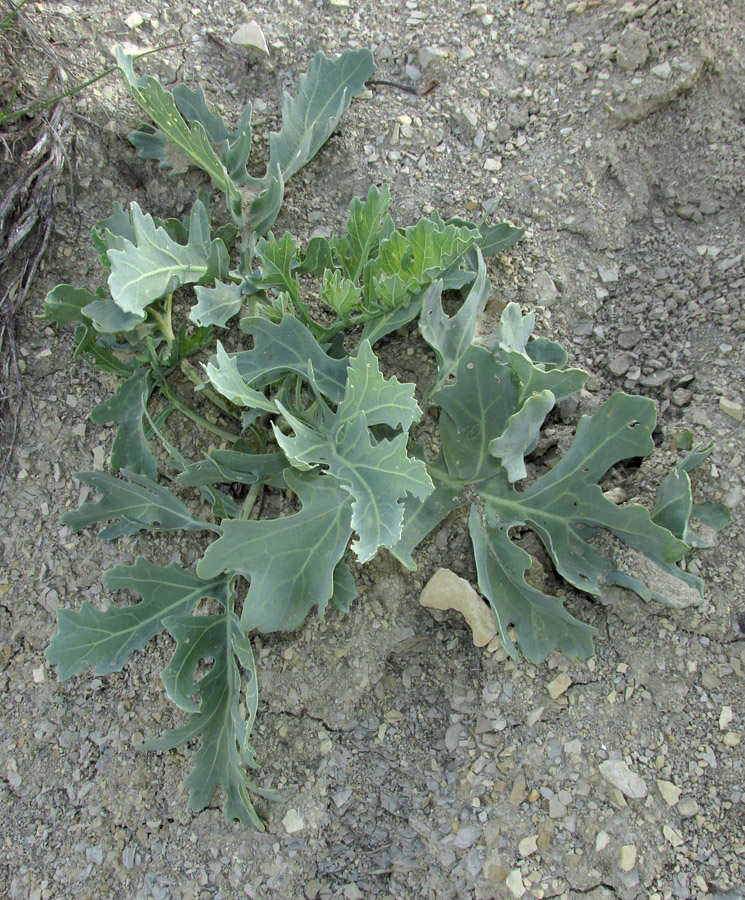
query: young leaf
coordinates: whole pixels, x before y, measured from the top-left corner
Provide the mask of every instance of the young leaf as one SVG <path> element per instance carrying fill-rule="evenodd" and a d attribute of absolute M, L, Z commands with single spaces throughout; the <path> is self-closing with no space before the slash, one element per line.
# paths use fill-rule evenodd
<path fill-rule="evenodd" d="M 123 381 L 115 395 L 95 408 L 91 413 L 91 419 L 99 425 L 115 422 L 119 424 L 112 448 L 111 457 L 111 465 L 114 472 L 123 469 L 145 476 L 154 481 L 157 476 L 157 461 L 153 455 L 146 437 L 143 422 L 148 400 L 153 390 L 153 384 L 147 369 L 139 368 L 132 376 Z"/>
<path fill-rule="evenodd" d="M 345 277 L 338 270 L 326 269 L 324 272 L 320 290 L 320 300 L 332 309 L 343 322 L 348 322 L 352 313 L 360 308 L 362 292 L 352 281 Z"/>
<path fill-rule="evenodd" d="M 440 388 L 457 366 L 458 362 L 471 345 L 475 333 L 477 317 L 481 314 L 488 299 L 491 286 L 486 274 L 486 267 L 481 253 L 477 250 L 477 273 L 466 300 L 455 315 L 451 318 L 446 316 L 443 310 L 441 300 L 441 291 L 429 290 L 423 299 L 422 309 L 419 321 L 420 332 L 429 345 L 435 350 L 438 364 L 438 376 L 432 391 Z"/>
<path fill-rule="evenodd" d="M 355 196 L 350 205 L 347 230 L 348 236 L 343 257 L 343 263 L 347 277 L 356 285 L 368 259 L 376 253 L 386 213 L 390 204 L 390 190 L 386 184 L 379 189 L 372 185 L 364 202 Z"/>
<path fill-rule="evenodd" d="M 46 297 L 42 318 L 55 322 L 59 327 L 79 322 L 90 325 L 92 320 L 83 310 L 94 301 L 98 301 L 100 297 L 82 289 L 78 289 L 66 284 L 56 286 Z"/>
<path fill-rule="evenodd" d="M 277 411 L 276 403 L 257 390 L 250 387 L 240 373 L 235 355 L 231 356 L 225 351 L 223 346 L 218 340 L 216 356 L 209 361 L 205 368 L 210 381 L 219 392 L 238 406 L 248 407 L 273 412 Z"/>
<path fill-rule="evenodd" d="M 245 826 L 252 825 L 262 831 L 263 826 L 250 798 L 251 792 L 277 797 L 261 789 L 246 775 L 246 768 L 256 768 L 255 755 L 249 740 L 256 714 L 258 693 L 256 673 L 249 638 L 242 632 L 237 617 L 227 608 L 222 615 L 190 617 L 178 616 L 170 617 L 164 622 L 177 641 L 177 648 L 162 676 L 170 697 L 177 703 L 192 711 L 186 726 L 168 730 L 159 738 L 145 742 L 145 750 L 168 750 L 199 737 L 200 745 L 191 758 L 194 767 L 184 783 L 190 790 L 189 807 L 197 812 L 203 809 L 212 801 L 217 786 L 222 787 L 226 795 L 225 817 L 228 822 L 236 818 Z M 194 669 L 202 658 L 213 659 L 212 668 L 203 678 L 194 679 Z M 246 718 L 241 714 L 241 666 L 248 677 L 245 702 Z M 195 711 L 190 697 L 196 694 L 201 702 Z"/>
<path fill-rule="evenodd" d="M 518 659 L 517 648 L 509 635 L 508 628 L 514 626 L 520 649 L 525 657 L 536 664 L 542 662 L 553 650 L 559 650 L 571 659 L 585 659 L 593 655 L 593 628 L 577 620 L 564 609 L 562 599 L 545 594 L 525 582 L 525 573 L 532 565 L 531 556 L 513 543 L 509 536 L 509 527 L 501 524 L 489 526 L 483 523 L 477 507 L 472 503 L 469 519 L 469 530 L 474 550 L 480 590 L 489 601 L 496 618 L 502 643 L 513 658 Z"/>
<path fill-rule="evenodd" d="M 201 578 L 213 578 L 224 572 L 238 572 L 250 579 L 251 585 L 244 602 L 241 622 L 245 632 L 257 628 L 264 633 L 293 630 L 299 626 L 315 605 L 322 614 L 334 591 L 334 570 L 344 554 L 350 537 L 350 496 L 333 480 L 320 475 L 302 474 L 288 470 L 285 474 L 286 483 L 298 496 L 302 505 L 301 512 L 273 520 L 239 520 L 222 522 L 223 536 L 210 545 L 196 568 Z"/>
<path fill-rule="evenodd" d="M 211 530 L 220 532 L 218 528 L 193 516 L 185 505 L 169 490 L 146 476 L 122 469 L 121 474 L 126 478 L 117 478 L 102 472 L 89 472 L 75 473 L 75 477 L 84 484 L 91 486 L 102 496 L 97 503 L 86 503 L 77 509 L 63 515 L 61 521 L 71 527 L 73 531 L 79 531 L 95 523 L 113 520 L 118 524 L 109 526 L 99 533 L 100 539 L 111 539 L 126 534 L 133 534 L 142 529 L 154 531 L 185 530 Z"/>
<path fill-rule="evenodd" d="M 299 76 L 297 97 L 293 99 L 288 93 L 283 94 L 282 111 L 282 126 L 279 133 L 272 133 L 269 138 L 270 156 L 266 175 L 258 183 L 264 188 L 249 210 L 252 227 L 257 234 L 263 234 L 271 228 L 281 208 L 285 184 L 290 177 L 312 159 L 334 131 L 342 115 L 350 104 L 353 97 L 365 90 L 365 83 L 374 72 L 373 56 L 368 49 L 345 51 L 337 60 L 330 60 L 321 51 L 314 57 L 307 74 Z"/>
<path fill-rule="evenodd" d="M 137 204 L 133 202 L 130 214 L 136 242 L 125 241 L 121 250 L 114 249 L 107 251 L 112 269 L 108 282 L 114 300 L 122 310 L 145 317 L 145 308 L 154 301 L 172 292 L 182 285 L 197 282 L 208 276 L 220 278 L 227 268 L 227 251 L 221 240 L 209 241 L 209 224 L 205 208 L 201 201 L 196 201 L 191 214 L 188 245 L 178 244 L 161 225 L 156 227 L 151 216 L 143 213 Z"/>
<path fill-rule="evenodd" d="M 97 331 L 110 334 L 126 333 L 135 329 L 142 323 L 142 315 L 123 311 L 112 298 L 101 299 L 97 299 L 83 307 L 82 312 L 93 324 Z"/>
<path fill-rule="evenodd" d="M 288 462 L 283 453 L 256 454 L 231 450 L 214 450 L 203 460 L 187 465 L 177 479 L 179 483 L 185 486 L 203 486 L 224 483 L 254 484 L 259 482 L 285 485 L 281 475 L 288 466 Z"/>
<path fill-rule="evenodd" d="M 88 601 L 84 601 L 80 610 L 62 609 L 58 611 L 58 629 L 46 652 L 48 663 L 58 666 L 58 680 L 64 681 L 93 665 L 95 676 L 122 670 L 129 653 L 144 647 L 147 642 L 164 628 L 163 618 L 174 615 L 188 615 L 202 598 L 222 597 L 225 587 L 225 576 L 206 581 L 173 563 L 167 567 L 160 567 L 141 557 L 133 566 L 118 566 L 105 573 L 104 581 L 108 590 L 132 590 L 141 595 L 142 601 L 134 605 L 110 606 L 104 611 L 97 610 Z"/>
<path fill-rule="evenodd" d="M 196 324 L 203 327 L 213 325 L 224 328 L 229 320 L 240 311 L 244 299 L 238 284 L 218 281 L 214 287 L 196 286 L 195 291 L 198 301 L 189 311 L 189 319 Z"/>
<path fill-rule="evenodd" d="M 524 456 L 532 451 L 537 444 L 541 428 L 546 417 L 555 405 L 555 396 L 547 390 L 529 397 L 518 411 L 511 416 L 503 433 L 489 443 L 489 452 L 500 460 L 506 471 L 508 479 L 511 483 L 527 477 Z"/>

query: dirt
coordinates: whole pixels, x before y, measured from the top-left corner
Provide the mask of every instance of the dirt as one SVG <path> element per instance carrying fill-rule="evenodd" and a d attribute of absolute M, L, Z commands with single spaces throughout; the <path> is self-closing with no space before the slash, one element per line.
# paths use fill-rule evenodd
<path fill-rule="evenodd" d="M 44 656 L 59 608 L 106 600 L 101 571 L 143 553 L 189 565 L 201 549 L 186 538 L 137 538 L 108 543 L 58 524 L 84 493 L 74 474 L 104 460 L 114 434 L 86 418 L 113 385 L 72 359 L 73 335 L 35 320 L 47 291 L 62 281 L 94 290 L 102 276 L 86 235 L 117 199 L 162 215 L 183 214 L 202 180 L 195 174 L 171 177 L 135 156 L 126 135 L 142 118 L 114 75 L 76 96 L 74 177 L 58 186 L 56 231 L 19 323 L 18 348 L 33 406 L 26 405 L 0 508 L 0 659 L 3 841 L 0 895 L 12 898 L 439 898 L 717 898 L 745 896 L 743 673 L 745 654 L 743 479 L 745 167 L 745 10 L 741 2 L 569 2 L 278 1 L 241 9 L 218 0 L 201 6 L 140 5 L 136 27 L 128 5 L 31 3 L 27 12 L 83 79 L 110 64 L 112 45 L 125 40 L 141 47 L 190 42 L 146 59 L 165 84 L 200 83 L 229 119 L 249 98 L 261 100 L 254 128 L 260 148 L 278 122 L 281 89 L 291 90 L 315 53 L 369 45 L 376 55 L 379 78 L 431 91 L 422 96 L 380 84 L 355 103 L 316 160 L 292 180 L 276 232 L 288 228 L 304 239 L 317 228 L 340 229 L 350 200 L 374 183 L 390 183 L 396 220 L 405 225 L 432 211 L 475 218 L 487 210 L 528 229 L 525 239 L 491 267 L 494 304 L 515 300 L 536 311 L 540 331 L 566 345 L 572 362 L 594 373 L 578 408 L 565 408 L 567 425 L 619 388 L 658 401 L 660 449 L 629 482 L 633 493 L 647 498 L 669 463 L 672 438 L 682 428 L 717 446 L 695 479 L 698 497 L 729 505 L 733 519 L 713 550 L 695 552 L 688 567 L 706 580 L 706 599 L 678 610 L 615 591 L 600 602 L 570 594 L 572 612 L 597 627 L 596 656 L 580 664 L 556 655 L 539 667 L 475 648 L 457 616 L 426 611 L 416 602 L 426 579 L 442 564 L 475 582 L 464 521 L 449 519 L 420 552 L 413 576 L 383 553 L 358 574 L 361 594 L 351 615 L 308 621 L 297 634 L 256 640 L 261 702 L 255 742 L 266 782 L 283 791 L 286 801 L 259 805 L 268 830 L 262 835 L 223 821 L 220 796 L 201 815 L 188 812 L 183 781 L 190 751 L 143 753 L 135 745 L 175 720 L 158 676 L 171 648 L 158 638 L 116 675 L 58 683 Z M 269 46 L 268 61 L 228 44 L 245 15 L 262 23 Z M 421 345 L 409 344 L 412 379 L 424 363 Z M 608 759 L 627 781 L 606 778 Z"/>

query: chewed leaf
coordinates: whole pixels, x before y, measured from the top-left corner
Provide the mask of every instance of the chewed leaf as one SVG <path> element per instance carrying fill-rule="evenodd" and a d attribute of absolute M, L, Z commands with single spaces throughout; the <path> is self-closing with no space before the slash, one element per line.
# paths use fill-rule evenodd
<path fill-rule="evenodd" d="M 108 571 L 103 578 L 109 590 L 133 590 L 143 598 L 140 603 L 124 606 L 110 606 L 104 611 L 97 610 L 88 601 L 84 601 L 80 610 L 63 609 L 58 612 L 58 633 L 53 637 L 46 654 L 49 663 L 58 666 L 58 678 L 62 681 L 78 674 L 89 666 L 94 666 L 94 674 L 99 675 L 121 670 L 129 654 L 144 647 L 147 642 L 164 628 L 164 617 L 176 615 L 187 615 L 202 598 L 223 599 L 226 588 L 226 577 L 205 581 L 175 564 L 164 567 L 157 566 L 142 557 L 133 566 L 118 566 Z"/>
<path fill-rule="evenodd" d="M 513 543 L 509 536 L 509 528 L 501 525 L 493 527 L 483 524 L 477 507 L 472 504 L 469 520 L 469 529 L 474 549 L 480 590 L 487 597 L 496 617 L 502 642 L 512 657 L 517 658 L 517 649 L 508 632 L 510 626 L 514 627 L 520 649 L 525 657 L 535 663 L 541 663 L 553 650 L 560 650 L 570 659 L 591 657 L 593 653 L 593 628 L 578 621 L 566 611 L 561 598 L 546 595 L 526 582 L 525 573 L 532 565 L 530 555 Z"/>
<path fill-rule="evenodd" d="M 504 431 L 500 436 L 489 443 L 489 452 L 499 458 L 507 473 L 509 482 L 514 482 L 526 477 L 527 473 L 523 457 L 535 448 L 543 422 L 555 403 L 555 397 L 549 390 L 530 396 L 518 411 L 510 418 Z"/>
<path fill-rule="evenodd" d="M 90 303 L 100 301 L 100 297 L 86 290 L 75 288 L 70 285 L 63 284 L 58 286 L 46 295 L 43 318 L 56 322 L 59 327 L 79 322 L 89 325 L 92 319 L 83 311 Z"/>
<path fill-rule="evenodd" d="M 206 365 L 206 372 L 213 386 L 224 396 L 239 406 L 254 408 L 270 412 L 277 412 L 276 403 L 257 390 L 250 387 L 240 373 L 235 355 L 231 356 L 224 349 L 223 345 L 218 341 L 216 355 Z"/>
<path fill-rule="evenodd" d="M 236 616 L 226 609 L 221 615 L 190 617 L 173 615 L 164 622 L 177 641 L 177 648 L 168 666 L 163 670 L 162 677 L 170 698 L 190 712 L 189 721 L 184 727 L 167 730 L 162 737 L 146 742 L 145 749 L 166 750 L 199 737 L 200 745 L 192 757 L 193 768 L 184 783 L 190 790 L 189 807 L 196 811 L 204 809 L 212 800 L 217 786 L 222 787 L 226 795 L 225 817 L 228 822 L 236 818 L 245 826 L 250 824 L 262 831 L 263 826 L 251 800 L 251 793 L 277 797 L 274 793 L 261 790 L 245 771 L 256 766 L 254 750 L 250 743 L 250 735 L 255 719 L 258 699 L 256 672 L 249 638 L 243 632 Z M 214 661 L 208 673 L 198 680 L 194 679 L 194 670 L 202 658 Z M 241 667 L 246 674 L 245 717 L 241 714 Z M 200 699 L 198 707 L 191 699 L 192 693 Z"/>
<path fill-rule="evenodd" d="M 224 328 L 229 320 L 240 311 L 243 301 L 239 285 L 232 283 L 218 282 L 214 287 L 196 286 L 195 291 L 198 301 L 191 309 L 189 313 L 189 319 L 196 324 L 203 327 L 213 325 Z"/>
<path fill-rule="evenodd" d="M 257 628 L 264 633 L 293 630 L 300 625 L 315 605 L 321 616 L 334 592 L 334 570 L 344 554 L 350 537 L 350 502 L 348 494 L 332 479 L 312 474 L 304 475 L 289 470 L 285 476 L 287 484 L 298 496 L 302 504 L 300 512 L 277 519 L 265 520 L 233 520 L 223 522 L 223 535 L 209 547 L 196 568 L 201 577 L 212 578 L 223 572 L 241 573 L 250 580 L 251 586 L 243 604 L 242 627 L 247 631 Z"/>

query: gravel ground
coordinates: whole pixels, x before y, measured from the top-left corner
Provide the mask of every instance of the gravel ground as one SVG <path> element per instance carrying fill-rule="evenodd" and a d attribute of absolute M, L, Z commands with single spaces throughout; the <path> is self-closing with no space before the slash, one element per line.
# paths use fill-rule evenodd
<path fill-rule="evenodd" d="M 190 540 L 142 538 L 108 544 L 58 525 L 61 513 L 78 505 L 83 491 L 71 473 L 102 465 L 113 433 L 88 421 L 89 409 L 110 395 L 111 383 L 72 361 L 72 336 L 33 321 L 47 291 L 60 281 L 93 288 L 101 276 L 85 235 L 115 200 L 136 200 L 155 215 L 183 212 L 200 180 L 195 174 L 171 179 L 135 157 L 125 137 L 141 118 L 116 79 L 101 81 L 77 100 L 77 177 L 59 188 L 57 233 L 20 328 L 19 345 L 34 409 L 27 406 L 0 508 L 0 688 L 2 692 L 0 810 L 5 824 L 0 896 L 19 898 L 291 898 L 400 900 L 518 898 L 733 898 L 745 896 L 744 711 L 745 619 L 743 488 L 745 153 L 745 8 L 740 0 L 579 0 L 470 3 L 465 0 L 274 0 L 245 10 L 217 0 L 199 5 L 32 4 L 29 10 L 59 51 L 84 71 L 103 68 L 118 40 L 144 47 L 202 35 L 201 43 L 148 58 L 147 67 L 167 82 L 200 83 L 228 115 L 257 97 L 259 143 L 277 123 L 281 88 L 291 89 L 315 52 L 369 45 L 379 65 L 376 77 L 431 91 L 421 96 L 379 85 L 354 104 L 319 157 L 292 181 L 280 223 L 301 236 L 343 224 L 349 200 L 374 182 L 391 184 L 394 218 L 404 225 L 431 211 L 476 217 L 489 207 L 529 232 L 493 269 L 494 296 L 537 310 L 540 331 L 566 343 L 572 361 L 594 373 L 577 409 L 566 409 L 567 424 L 618 389 L 652 396 L 660 407 L 660 450 L 635 479 L 640 495 L 662 474 L 673 434 L 685 426 L 717 446 L 697 481 L 700 496 L 729 505 L 733 520 L 714 551 L 697 553 L 691 565 L 708 583 L 705 602 L 682 609 L 649 605 L 620 592 L 598 603 L 574 594 L 569 606 L 599 631 L 594 659 L 574 664 L 557 655 L 538 668 L 474 648 L 461 620 L 421 609 L 416 597 L 432 571 L 442 564 L 473 580 L 464 521 L 448 521 L 424 548 L 414 577 L 382 554 L 359 575 L 361 594 L 353 614 L 308 622 L 298 634 L 256 641 L 262 705 L 255 740 L 266 780 L 282 790 L 287 802 L 261 805 L 268 832 L 260 835 L 223 822 L 220 797 L 201 815 L 189 813 L 182 783 L 189 751 L 143 754 L 134 745 L 173 720 L 158 677 L 170 647 L 157 639 L 119 674 L 58 684 L 43 658 L 58 608 L 105 600 L 100 572 L 143 551 L 188 565 L 200 552 Z M 262 23 L 270 48 L 269 62 L 224 47 L 244 16 Z M 405 349 L 414 379 L 424 357 L 414 345 Z"/>

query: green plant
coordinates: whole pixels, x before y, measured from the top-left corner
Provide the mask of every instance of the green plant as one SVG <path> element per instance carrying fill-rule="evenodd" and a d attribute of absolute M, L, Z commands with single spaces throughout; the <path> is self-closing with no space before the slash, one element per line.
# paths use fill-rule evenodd
<path fill-rule="evenodd" d="M 162 677 L 169 698 L 189 715 L 186 724 L 145 745 L 162 750 L 199 737 L 188 784 L 192 809 L 203 809 L 219 784 L 226 794 L 225 816 L 262 827 L 250 795 L 265 794 L 249 773 L 257 767 L 250 737 L 259 698 L 249 635 L 296 629 L 314 608 L 348 611 L 357 593 L 348 557 L 364 563 L 384 547 L 412 570 L 414 549 L 452 510 L 466 505 L 480 588 L 492 607 L 505 649 L 538 662 L 555 648 L 576 659 L 592 654 L 592 629 L 571 616 L 561 598 L 543 593 L 524 579 L 532 558 L 514 542 L 511 530 L 527 525 L 538 534 L 561 577 L 595 596 L 614 583 L 662 600 L 649 578 L 676 578 L 700 590 L 700 581 L 676 565 L 695 541 L 688 529 L 692 513 L 715 529 L 725 524 L 720 508 L 693 507 L 688 472 L 711 451 L 693 447 L 662 484 L 652 514 L 639 505 L 616 506 L 599 485 L 614 463 L 652 453 L 653 401 L 616 393 L 591 417 L 582 417 L 570 449 L 554 467 L 518 490 L 544 421 L 557 402 L 580 390 L 588 374 L 566 366 L 567 354 L 555 341 L 532 337 L 534 319 L 510 303 L 493 338 L 476 340 L 476 324 L 491 291 L 483 257 L 514 245 L 523 232 L 505 223 L 492 226 L 433 216 L 399 229 L 388 213 L 390 195 L 385 185 L 352 202 L 345 235 L 313 238 L 304 250 L 288 232 L 278 240 L 269 230 L 280 208 L 285 181 L 319 149 L 373 69 L 369 52 L 355 50 L 332 62 L 319 54 L 300 83 L 297 100 L 284 96 L 282 131 L 270 137 L 270 161 L 264 178 L 249 176 L 250 104 L 233 133 L 207 106 L 202 92 L 180 87 L 171 95 L 153 78 L 135 78 L 130 57 L 117 57 L 134 95 L 156 122 L 131 136 L 141 153 L 173 168 L 175 144 L 189 163 L 205 169 L 227 198 L 230 224 L 212 228 L 203 196 L 184 221 L 154 219 L 135 204 L 99 224 L 92 237 L 108 274 L 108 289 L 92 293 L 63 284 L 48 295 L 45 316 L 61 325 L 76 323 L 77 354 L 122 381 L 115 395 L 92 412 L 94 422 L 119 424 L 110 457 L 111 471 L 76 475 L 100 496 L 62 518 L 75 531 L 103 522 L 102 540 L 145 531 L 195 530 L 213 538 L 193 571 L 142 559 L 104 574 L 107 589 L 134 591 L 142 599 L 134 605 L 62 610 L 47 656 L 64 680 L 91 666 L 98 675 L 122 669 L 127 656 L 165 628 L 177 644 Z M 414 321 L 437 359 L 431 384 L 418 403 L 414 386 L 383 375 L 374 350 L 388 335 Z M 229 445 L 188 461 L 167 435 L 167 418 L 177 410 Z M 614 534 L 646 561 L 647 580 L 604 555 L 595 539 L 601 530 Z M 256 519 L 258 496 L 285 490 L 297 503 L 290 515 Z M 229 350 L 215 337 L 247 306 L 239 327 L 250 349 Z M 412 443 L 425 411 L 439 426 L 433 446 Z M 195 394 L 188 402 L 176 382 L 180 374 L 194 382 Z M 215 345 L 202 374 L 188 360 Z M 443 295 L 463 300 L 451 317 L 442 308 Z M 187 487 L 200 493 L 202 506 L 181 499 Z M 185 285 L 194 285 L 196 304 L 183 306 Z M 156 437 L 166 453 L 160 463 L 150 445 Z M 208 614 L 193 614 L 205 600 L 213 601 Z M 175 479 L 158 478 L 169 467 Z"/>

